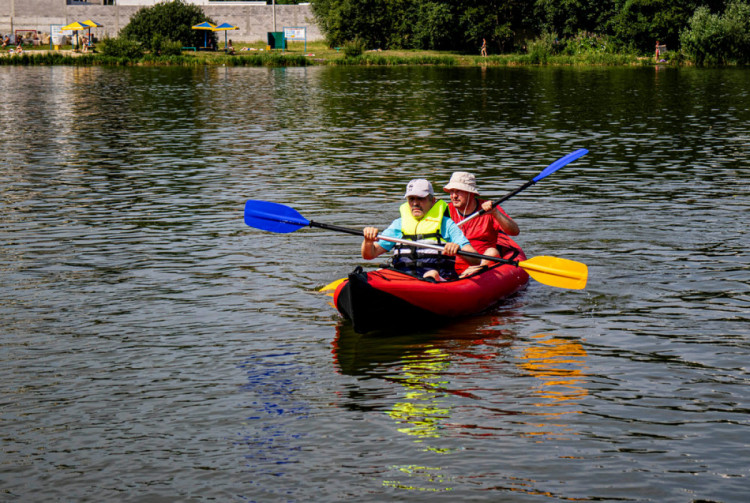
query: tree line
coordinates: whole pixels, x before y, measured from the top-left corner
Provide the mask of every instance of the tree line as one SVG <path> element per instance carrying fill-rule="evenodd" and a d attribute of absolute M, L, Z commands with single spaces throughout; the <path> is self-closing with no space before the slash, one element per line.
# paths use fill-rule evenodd
<path fill-rule="evenodd" d="M 525 52 L 532 47 L 553 53 L 590 51 L 653 54 L 657 39 L 671 50 L 680 51 L 696 63 L 750 63 L 750 0 L 599 0 L 592 2 L 577 0 L 313 0 L 312 9 L 319 27 L 331 46 L 339 46 L 356 41 L 370 49 L 401 49 L 450 50 L 476 54 L 485 39 L 490 53 Z"/>

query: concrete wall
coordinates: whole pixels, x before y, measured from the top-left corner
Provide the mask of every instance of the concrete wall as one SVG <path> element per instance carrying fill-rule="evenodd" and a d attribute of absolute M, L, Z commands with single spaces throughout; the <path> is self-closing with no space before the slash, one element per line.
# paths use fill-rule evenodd
<path fill-rule="evenodd" d="M 4 35 L 16 29 L 35 29 L 42 33 L 49 33 L 51 24 L 66 25 L 76 21 L 94 20 L 104 26 L 91 31 L 98 37 L 114 37 L 128 24 L 130 19 L 142 6 L 126 5 L 67 5 L 66 0 L 0 0 L 0 34 Z M 310 5 L 250 5 L 238 3 L 201 5 L 204 12 L 217 23 L 227 22 L 239 27 L 239 30 L 230 31 L 228 36 L 237 42 L 255 42 L 261 40 L 265 42 L 269 31 L 281 31 L 285 27 L 307 27 L 307 40 L 312 42 L 325 39 L 316 24 Z M 274 30 L 274 10 L 276 21 Z"/>

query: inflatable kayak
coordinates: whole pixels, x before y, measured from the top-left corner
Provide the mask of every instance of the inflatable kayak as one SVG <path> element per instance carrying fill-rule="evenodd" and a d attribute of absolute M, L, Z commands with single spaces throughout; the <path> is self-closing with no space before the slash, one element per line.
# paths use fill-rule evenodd
<path fill-rule="evenodd" d="M 335 307 L 345 318 L 351 320 L 355 331 L 361 333 L 379 330 L 433 325 L 451 319 L 479 313 L 492 307 L 504 299 L 525 287 L 530 277 L 523 268 L 516 265 L 500 263 L 492 266 L 484 271 L 455 281 L 438 282 L 422 279 L 394 269 L 378 269 L 367 273 L 359 266 L 336 289 L 333 296 Z M 522 253 L 517 258 L 520 262 L 526 259 Z"/>
<path fill-rule="evenodd" d="M 518 256 L 495 258 L 471 252 L 459 251 L 459 255 L 492 261 L 497 263 L 484 271 L 455 281 L 437 283 L 391 269 L 381 269 L 366 273 L 358 268 L 344 280 L 335 281 L 321 290 L 334 289 L 334 306 L 353 323 L 355 331 L 362 333 L 383 328 L 413 326 L 420 327 L 441 320 L 476 314 L 489 308 L 525 286 L 530 277 L 543 284 L 566 289 L 584 289 L 587 281 L 588 271 L 586 264 L 556 257 L 540 256 L 527 259 L 519 249 Z M 290 233 L 305 227 L 316 227 L 359 236 L 363 235 L 362 231 L 308 220 L 291 207 L 266 201 L 248 200 L 245 206 L 244 222 L 249 226 L 276 233 Z M 378 236 L 383 239 L 415 246 L 442 249 L 442 246 L 413 242 L 390 237 Z"/>

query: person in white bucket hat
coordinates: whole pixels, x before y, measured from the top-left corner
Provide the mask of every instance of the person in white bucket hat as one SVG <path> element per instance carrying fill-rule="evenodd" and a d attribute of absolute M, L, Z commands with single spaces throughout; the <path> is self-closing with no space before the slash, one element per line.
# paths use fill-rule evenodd
<path fill-rule="evenodd" d="M 459 250 L 477 253 L 455 222 L 448 215 L 448 206 L 446 202 L 435 198 L 431 183 L 424 179 L 415 179 L 408 182 L 404 198 L 408 200 L 400 206 L 400 215 L 381 235 L 431 244 L 444 244 L 443 252 L 432 249 L 399 244 L 377 238 L 380 231 L 375 227 L 367 227 L 363 229 L 364 239 L 361 246 L 362 258 L 371 260 L 393 249 L 392 267 L 411 274 L 436 281 L 444 281 L 458 278 L 455 268 L 455 256 Z M 479 264 L 479 259 L 469 258 L 470 263 Z"/>
<path fill-rule="evenodd" d="M 451 177 L 449 183 L 442 188 L 450 194 L 450 200 L 449 209 L 451 218 L 457 223 L 476 212 L 483 209 L 486 213 L 467 222 L 462 226 L 462 230 L 473 246 L 478 252 L 486 255 L 500 257 L 507 257 L 509 253 L 516 250 L 520 251 L 520 247 L 508 236 L 516 236 L 520 232 L 518 226 L 508 214 L 498 206 L 493 208 L 492 201 L 480 200 L 475 176 L 467 172 L 454 172 Z M 478 266 L 472 266 L 461 257 L 457 257 L 456 264 L 456 269 L 459 275 L 463 277 L 474 274 L 493 263 L 484 259 Z"/>

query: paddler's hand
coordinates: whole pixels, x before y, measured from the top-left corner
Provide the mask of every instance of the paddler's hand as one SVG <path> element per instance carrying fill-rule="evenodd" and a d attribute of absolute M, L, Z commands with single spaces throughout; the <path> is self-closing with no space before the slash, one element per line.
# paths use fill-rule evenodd
<path fill-rule="evenodd" d="M 486 213 L 490 213 L 494 211 L 494 212 L 498 213 L 496 207 L 493 207 L 493 202 L 491 201 L 484 201 L 481 206 L 482 210 Z"/>
<path fill-rule="evenodd" d="M 379 230 L 375 227 L 365 227 L 363 230 L 363 234 L 365 241 L 369 242 L 373 242 L 377 240 L 378 238 Z"/>
<path fill-rule="evenodd" d="M 456 243 L 450 243 L 450 242 L 445 244 L 443 249 L 442 254 L 448 256 L 455 256 L 459 250 L 460 248 L 458 244 Z"/>
<path fill-rule="evenodd" d="M 364 240 L 361 245 L 361 253 L 363 258 L 367 260 L 373 259 L 386 252 L 386 250 L 377 244 L 378 236 L 379 232 L 377 228 L 373 227 L 367 227 L 363 229 Z"/>

